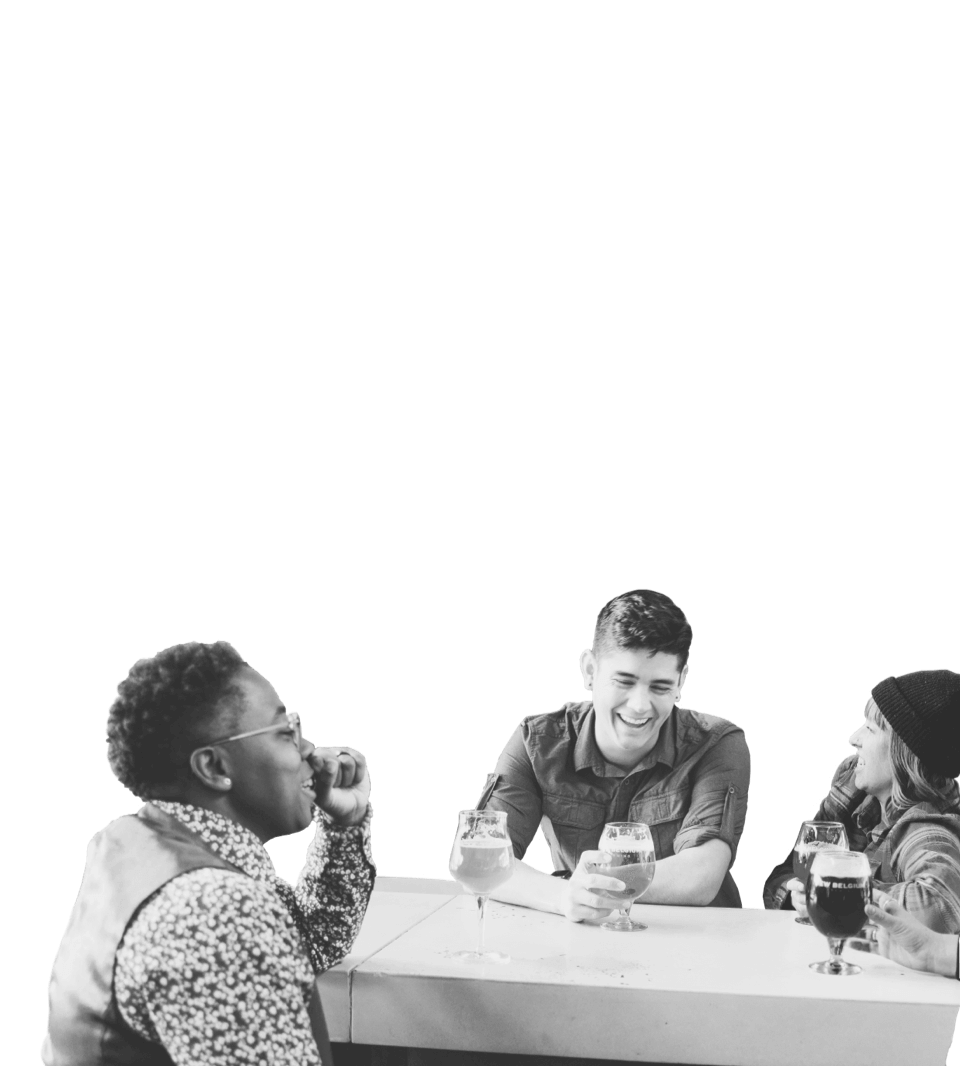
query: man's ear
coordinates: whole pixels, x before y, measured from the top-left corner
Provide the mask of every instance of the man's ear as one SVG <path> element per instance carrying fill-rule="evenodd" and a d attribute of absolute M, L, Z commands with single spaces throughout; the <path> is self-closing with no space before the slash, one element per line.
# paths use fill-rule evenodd
<path fill-rule="evenodd" d="M 682 688 L 685 682 L 687 676 L 689 664 L 687 662 L 682 669 L 678 683 L 678 689 Z"/>
<path fill-rule="evenodd" d="M 580 656 L 580 667 L 585 689 L 592 690 L 596 679 L 598 666 L 596 657 L 591 649 L 585 649 Z"/>
<path fill-rule="evenodd" d="M 206 787 L 219 792 L 228 792 L 232 786 L 228 762 L 220 751 L 213 747 L 206 747 L 195 750 L 190 757 L 190 770 L 194 777 Z"/>

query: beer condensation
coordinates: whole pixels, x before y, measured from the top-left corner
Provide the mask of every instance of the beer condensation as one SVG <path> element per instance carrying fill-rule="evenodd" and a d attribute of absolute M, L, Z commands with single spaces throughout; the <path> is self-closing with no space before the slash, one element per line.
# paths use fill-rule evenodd
<path fill-rule="evenodd" d="M 463 840 L 455 846 L 451 857 L 450 870 L 453 877 L 472 893 L 484 896 L 510 878 L 512 872 L 513 856 L 512 844 L 507 840 L 494 838 L 480 838 L 473 840 Z"/>

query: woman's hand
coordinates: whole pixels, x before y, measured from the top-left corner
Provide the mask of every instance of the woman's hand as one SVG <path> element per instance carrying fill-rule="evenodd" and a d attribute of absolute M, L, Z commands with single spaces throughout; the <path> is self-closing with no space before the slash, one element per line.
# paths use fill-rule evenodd
<path fill-rule="evenodd" d="M 354 826 L 361 823 L 367 811 L 370 789 L 370 780 L 365 758 L 358 750 L 345 747 L 318 747 L 308 756 L 314 771 L 317 806 L 331 816 L 337 824 L 344 826 Z"/>
<path fill-rule="evenodd" d="M 803 883 L 798 878 L 792 878 L 784 884 L 785 888 L 790 889 L 791 893 L 791 900 L 794 910 L 802 917 L 807 918 L 806 893 Z"/>
<path fill-rule="evenodd" d="M 866 906 L 866 914 L 878 927 L 878 945 L 879 953 L 902 965 L 951 977 L 957 974 L 958 935 L 938 933 L 925 926 L 890 896 L 878 890 L 874 890 L 874 902 Z"/>

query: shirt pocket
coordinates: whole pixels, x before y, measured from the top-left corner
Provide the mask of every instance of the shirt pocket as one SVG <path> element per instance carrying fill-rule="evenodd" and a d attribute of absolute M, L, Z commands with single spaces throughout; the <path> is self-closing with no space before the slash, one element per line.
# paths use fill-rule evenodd
<path fill-rule="evenodd" d="M 550 824 L 550 832 L 545 825 L 544 829 L 553 850 L 559 851 L 565 866 L 572 870 L 576 865 L 583 851 L 597 849 L 603 826 L 607 820 L 607 811 L 605 805 L 567 796 L 543 794 L 543 816 Z"/>
<path fill-rule="evenodd" d="M 661 859 L 674 855 L 674 841 L 689 807 L 689 793 L 684 789 L 658 794 L 637 797 L 631 804 L 629 810 L 630 821 L 644 822 L 650 828 L 657 858 Z"/>

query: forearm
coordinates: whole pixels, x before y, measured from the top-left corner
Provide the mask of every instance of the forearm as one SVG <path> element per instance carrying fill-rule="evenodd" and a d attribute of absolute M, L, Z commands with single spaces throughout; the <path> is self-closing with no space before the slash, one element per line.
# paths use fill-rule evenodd
<path fill-rule="evenodd" d="M 960 960 L 958 956 L 958 934 L 946 933 L 936 933 L 923 968 L 940 975 L 953 978 L 957 977 Z"/>
<path fill-rule="evenodd" d="M 653 881 L 638 902 L 646 904 L 705 906 L 711 903 L 719 891 L 730 862 L 731 851 L 726 842 L 716 839 L 698 846 L 687 848 L 675 855 L 656 861 Z"/>
<path fill-rule="evenodd" d="M 374 884 L 375 872 L 369 845 L 370 810 L 361 826 L 341 827 L 318 818 L 317 830 L 308 850 L 306 863 L 293 894 L 294 917 L 306 943 L 314 967 L 318 973 L 330 968 L 346 956 L 358 934 Z"/>
<path fill-rule="evenodd" d="M 556 878 L 537 870 L 520 860 L 515 860 L 513 872 L 509 880 L 491 892 L 491 897 L 500 901 L 559 914 L 563 913 L 562 899 L 567 883 L 562 879 Z"/>

